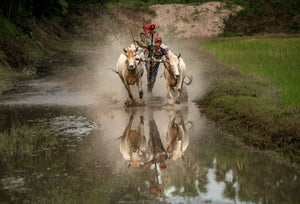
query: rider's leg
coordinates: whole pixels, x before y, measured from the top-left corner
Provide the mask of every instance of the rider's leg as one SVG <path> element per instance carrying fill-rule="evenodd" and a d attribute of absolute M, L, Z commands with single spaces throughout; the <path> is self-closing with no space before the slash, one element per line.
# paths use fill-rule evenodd
<path fill-rule="evenodd" d="M 152 79 L 152 75 L 153 65 L 149 63 L 147 67 L 147 83 L 148 81 L 147 85 L 147 89 L 148 93 L 151 93 L 152 92 L 151 83 Z"/>
<path fill-rule="evenodd" d="M 155 80 L 156 82 L 156 78 L 158 71 L 159 63 L 156 63 L 153 67 L 153 69 L 151 66 L 148 79 L 148 92 L 152 92 L 152 90 L 154 86 Z"/>

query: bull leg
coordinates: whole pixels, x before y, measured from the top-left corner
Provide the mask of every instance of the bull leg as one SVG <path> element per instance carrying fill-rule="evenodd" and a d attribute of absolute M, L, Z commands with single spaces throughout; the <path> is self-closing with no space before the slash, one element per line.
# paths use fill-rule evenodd
<path fill-rule="evenodd" d="M 121 137 L 123 141 L 127 136 L 128 136 L 130 131 L 131 131 L 131 128 L 133 120 L 133 115 L 131 115 L 130 118 L 129 122 L 126 128 L 123 133 L 122 137 Z"/>
<path fill-rule="evenodd" d="M 174 99 L 172 94 L 172 90 L 170 89 L 172 89 L 168 83 L 167 85 L 167 103 L 165 104 L 169 105 L 173 105 L 174 103 Z"/>
<path fill-rule="evenodd" d="M 130 99 L 133 100 L 133 96 L 130 89 L 130 85 L 126 83 L 124 83 L 125 86 L 128 93 Z"/>
<path fill-rule="evenodd" d="M 181 91 L 177 90 L 176 89 L 176 94 L 177 94 L 175 103 L 178 104 L 180 104 L 181 96 L 180 98 L 181 94 Z"/>
<path fill-rule="evenodd" d="M 168 99 L 172 99 L 173 97 L 171 92 L 171 88 L 169 84 L 167 84 L 167 97 Z"/>
<path fill-rule="evenodd" d="M 166 83 L 167 81 L 166 85 L 167 89 L 167 98 L 169 99 L 173 99 L 173 96 L 171 92 L 171 87 L 169 83 L 168 82 L 168 81 L 170 77 L 169 72 L 168 74 L 165 70 Z"/>
<path fill-rule="evenodd" d="M 144 118 L 141 114 L 140 119 L 140 123 L 138 129 L 138 131 L 139 135 L 143 136 L 144 134 Z"/>
<path fill-rule="evenodd" d="M 179 104 L 180 104 L 181 98 L 181 94 L 183 82 L 183 78 L 181 76 L 177 84 L 177 86 L 176 94 L 177 94 L 176 98 L 176 102 L 174 103 Z"/>
<path fill-rule="evenodd" d="M 139 77 L 137 84 L 139 88 L 139 98 L 142 99 L 143 98 L 143 94 L 142 83 L 141 79 Z"/>
<path fill-rule="evenodd" d="M 123 83 L 128 93 L 130 99 L 133 100 L 133 96 L 130 90 L 130 86 L 128 85 L 122 76 L 120 76 L 121 80 Z"/>

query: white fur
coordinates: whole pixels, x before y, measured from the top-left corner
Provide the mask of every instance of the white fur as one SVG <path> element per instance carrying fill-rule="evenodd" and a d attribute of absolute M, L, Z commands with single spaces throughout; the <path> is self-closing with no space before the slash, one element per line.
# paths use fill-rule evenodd
<path fill-rule="evenodd" d="M 118 60 L 117 65 L 117 72 L 119 75 L 128 93 L 130 100 L 133 100 L 133 97 L 130 89 L 130 85 L 127 83 L 126 78 L 128 75 L 128 70 L 127 70 L 129 66 L 137 66 L 135 74 L 136 73 L 139 79 L 137 82 L 137 86 L 139 87 L 140 99 L 143 95 L 143 91 L 142 86 L 141 76 L 142 78 L 144 68 L 143 67 L 143 63 L 137 63 L 137 58 L 140 58 L 140 56 L 136 54 L 134 57 L 129 59 L 125 54 L 121 54 Z M 136 50 L 136 49 L 133 45 L 128 49 L 131 50 Z M 137 52 L 139 52 L 141 56 L 144 54 L 142 51 L 138 50 Z M 127 64 L 126 60 L 127 62 L 128 60 L 128 66 Z"/>
<path fill-rule="evenodd" d="M 180 95 L 182 90 L 183 82 L 186 76 L 186 65 L 183 59 L 180 57 L 178 60 L 178 65 L 176 62 L 176 64 L 172 62 L 172 64 L 170 64 L 170 68 L 174 74 L 174 77 L 179 76 L 177 79 L 178 79 L 178 81 L 175 88 L 169 86 L 167 80 L 167 98 L 168 98 L 172 101 L 167 103 L 173 104 L 174 97 L 172 93 L 172 89 L 175 93 L 175 98 L 177 103 L 180 103 Z M 179 58 L 173 52 L 169 51 L 168 56 L 169 54 L 169 59 L 174 58 Z M 170 73 L 166 70 L 164 72 L 166 80 Z"/>

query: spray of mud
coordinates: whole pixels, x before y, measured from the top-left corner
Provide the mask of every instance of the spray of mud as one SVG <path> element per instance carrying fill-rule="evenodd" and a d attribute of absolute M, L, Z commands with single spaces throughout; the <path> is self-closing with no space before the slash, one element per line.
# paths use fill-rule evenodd
<path fill-rule="evenodd" d="M 110 35 L 108 41 L 112 43 L 107 47 L 102 55 L 98 59 L 98 65 L 95 69 L 95 74 L 98 78 L 92 89 L 94 90 L 99 99 L 97 103 L 104 104 L 123 104 L 128 96 L 127 92 L 118 75 L 109 69 L 116 70 L 117 61 L 124 48 L 127 48 L 131 42 L 129 30 L 126 37 L 126 34 L 121 35 Z M 195 44 L 195 40 L 178 40 L 168 41 L 167 39 L 163 42 L 175 53 L 180 53 L 187 66 L 187 74 L 192 75 L 193 79 L 192 84 L 187 87 L 188 89 L 189 101 L 193 101 L 203 96 L 208 85 L 208 80 L 206 72 L 206 65 L 200 60 L 201 54 L 200 49 Z M 164 70 L 164 66 L 161 64 L 159 68 L 155 85 L 152 92 L 153 93 L 152 98 L 159 98 L 165 100 L 167 94 L 166 81 L 163 75 Z M 144 92 L 144 99 L 147 104 L 151 103 L 151 95 L 150 97 L 146 90 L 147 84 L 147 74 L 145 69 L 142 79 L 142 84 Z M 138 99 L 138 91 L 137 86 L 130 86 L 135 99 Z"/>
<path fill-rule="evenodd" d="M 50 61 L 49 65 L 53 71 L 53 75 L 35 79 L 19 85 L 13 90 L 7 93 L 7 100 L 1 102 L 2 104 L 19 105 L 64 105 L 68 106 L 113 105 L 123 105 L 128 96 L 127 92 L 118 75 L 111 70 L 116 70 L 116 64 L 121 53 L 123 53 L 123 48 L 127 48 L 132 42 L 132 38 L 130 34 L 129 26 L 125 26 L 125 29 L 118 29 L 114 28 L 109 31 L 102 43 L 102 47 L 92 50 L 81 50 L 68 52 L 63 56 L 58 56 Z M 187 66 L 187 73 L 193 76 L 193 83 L 187 87 L 190 102 L 199 98 L 204 94 L 207 87 L 208 81 L 205 73 L 207 69 L 200 59 L 201 53 L 198 47 L 198 42 L 194 39 L 168 40 L 168 36 L 161 36 L 164 43 L 171 49 L 173 53 L 180 53 Z M 161 63 L 159 69 L 155 85 L 152 92 L 154 97 L 150 97 L 147 93 L 147 74 L 145 70 L 142 81 L 145 104 L 150 105 L 153 98 L 159 98 L 164 106 L 167 93 L 166 82 L 163 75 L 164 67 Z M 134 98 L 138 100 L 138 91 L 137 86 L 131 86 Z M 134 28 L 134 34 L 136 39 L 140 39 L 138 33 L 143 31 L 141 28 Z M 157 24 L 157 31 L 159 34 L 162 25 Z"/>

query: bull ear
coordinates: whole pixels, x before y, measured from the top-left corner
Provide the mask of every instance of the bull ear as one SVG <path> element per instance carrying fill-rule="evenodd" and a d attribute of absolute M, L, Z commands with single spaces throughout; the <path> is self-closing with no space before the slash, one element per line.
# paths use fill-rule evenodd
<path fill-rule="evenodd" d="M 127 50 L 124 48 L 123 49 L 123 50 L 126 54 Z"/>
<path fill-rule="evenodd" d="M 181 54 L 179 52 L 178 59 L 181 57 Z"/>

